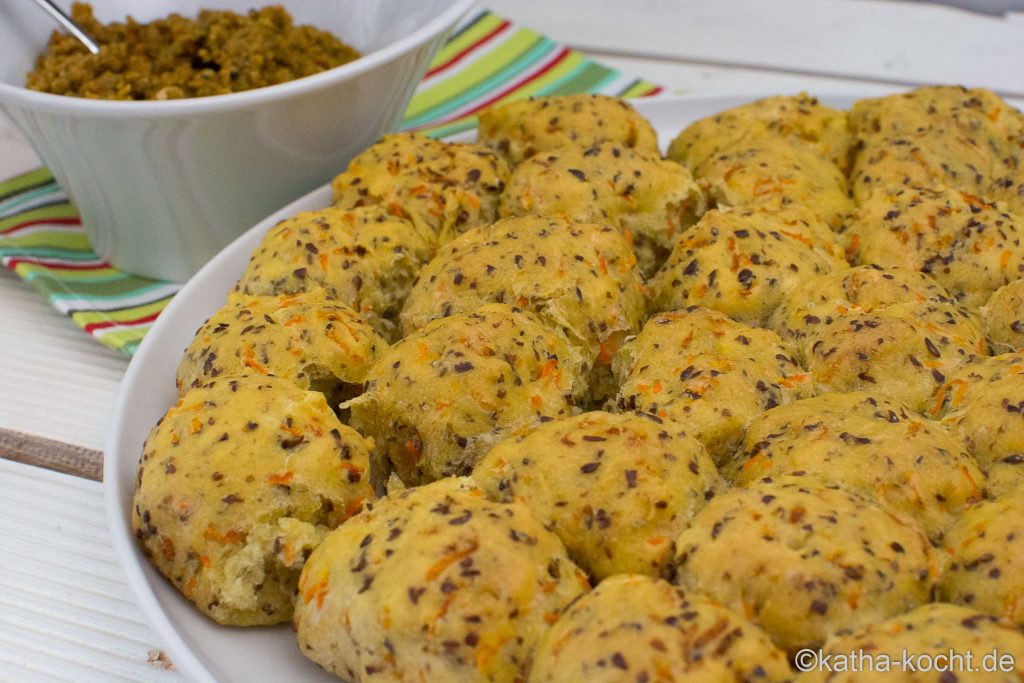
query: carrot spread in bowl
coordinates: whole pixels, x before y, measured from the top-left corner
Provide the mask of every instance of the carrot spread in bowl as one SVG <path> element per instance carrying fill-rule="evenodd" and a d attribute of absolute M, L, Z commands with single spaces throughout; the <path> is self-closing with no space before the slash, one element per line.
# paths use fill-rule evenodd
<path fill-rule="evenodd" d="M 289 13 L 280 5 L 253 9 L 244 15 L 222 10 L 201 10 L 195 19 L 175 14 L 145 24 L 128 17 L 125 22 L 102 23 L 95 18 L 89 3 L 74 3 L 71 16 L 100 47 L 98 55 L 91 54 L 72 36 L 54 31 L 45 52 L 37 59 L 35 70 L 27 74 L 27 88 L 62 95 L 111 100 L 163 100 L 227 94 L 278 84 L 322 72 L 358 58 L 360 54 L 330 33 L 307 25 L 295 26 Z"/>

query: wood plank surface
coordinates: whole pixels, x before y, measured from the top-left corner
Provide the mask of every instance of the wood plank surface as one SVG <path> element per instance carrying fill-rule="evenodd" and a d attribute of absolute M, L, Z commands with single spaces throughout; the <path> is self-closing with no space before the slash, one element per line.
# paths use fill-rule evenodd
<path fill-rule="evenodd" d="M 0 535 L 6 543 L 0 561 L 0 679 L 9 683 L 107 683 L 111 682 L 180 683 L 185 679 L 171 668 L 133 598 L 112 548 L 104 512 L 102 489 L 98 483 L 0 459 Z"/>
<path fill-rule="evenodd" d="M 128 362 L 127 358 L 102 346 L 74 325 L 71 320 L 51 307 L 27 284 L 7 270 L 0 272 L 0 415 L 0 428 L 21 432 L 94 450 L 101 450 L 112 414 L 115 395 Z"/>
<path fill-rule="evenodd" d="M 987 87 L 1008 95 L 1024 96 L 1024 24 L 999 16 L 985 15 L 939 5 L 872 0 L 715 0 L 634 0 L 625 4 L 617 0 L 590 0 L 582 8 L 580 3 L 542 0 L 493 0 L 488 6 L 573 47 L 599 54 L 671 59 L 676 61 L 736 66 L 796 74 L 851 78 L 897 85 L 956 83 Z"/>

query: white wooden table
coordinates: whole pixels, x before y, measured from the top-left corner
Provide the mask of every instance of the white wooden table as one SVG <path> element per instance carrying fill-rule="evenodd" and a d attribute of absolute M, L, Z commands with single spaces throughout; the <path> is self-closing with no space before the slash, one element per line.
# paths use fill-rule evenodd
<path fill-rule="evenodd" d="M 0 272 L 0 536 L 7 544 L 0 556 L 0 681 L 180 681 L 181 675 L 168 668 L 114 561 L 103 513 L 97 463 L 126 359 L 100 346 L 42 300 L 10 272 Z M 587 52 L 609 65 L 665 85 L 668 90 L 715 93 L 758 92 L 867 93 L 881 85 L 960 83 L 991 88 L 1024 105 L 1024 27 L 1024 16 L 987 17 L 935 5 L 869 0 L 634 0 L 627 2 L 608 0 L 492 0 L 487 6 L 512 19 Z M 40 164 L 18 132 L 0 117 L 0 177 L 7 177 Z M 48 462 L 52 470 L 16 461 Z"/>

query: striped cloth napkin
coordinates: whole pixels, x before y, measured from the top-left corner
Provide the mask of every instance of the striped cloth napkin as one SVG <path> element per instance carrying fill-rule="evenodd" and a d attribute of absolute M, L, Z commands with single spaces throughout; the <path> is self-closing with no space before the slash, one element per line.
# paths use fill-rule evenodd
<path fill-rule="evenodd" d="M 47 301 L 101 343 L 131 356 L 154 321 L 178 290 L 181 284 L 137 277 L 111 267 L 93 252 L 73 206 L 47 170 L 42 168 L 0 183 L 0 263 L 31 284 Z M 629 97 L 655 95 L 663 89 L 645 81 L 629 78 L 539 34 L 485 10 L 463 22 L 439 51 L 411 102 L 400 128 L 407 130 L 420 130 L 441 138 L 475 127 L 475 113 L 493 104 L 534 96 L 587 92 Z"/>

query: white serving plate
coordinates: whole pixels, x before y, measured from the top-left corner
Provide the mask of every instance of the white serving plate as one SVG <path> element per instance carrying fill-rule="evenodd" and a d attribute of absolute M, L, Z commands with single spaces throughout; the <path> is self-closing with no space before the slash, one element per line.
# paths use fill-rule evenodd
<path fill-rule="evenodd" d="M 104 480 L 108 517 L 116 553 L 140 605 L 178 669 L 195 681 L 228 683 L 262 681 L 338 681 L 300 654 L 290 626 L 240 628 L 219 626 L 196 610 L 144 557 L 131 531 L 131 505 L 136 465 L 149 429 L 176 400 L 175 372 L 181 356 L 200 325 L 222 305 L 266 232 L 276 223 L 299 212 L 326 207 L 330 200 L 330 187 L 325 185 L 277 211 L 239 237 L 202 268 L 179 292 L 149 332 L 129 366 L 121 386 L 105 451 Z M 656 129 L 662 149 L 685 126 L 696 120 L 768 95 L 750 93 L 737 95 L 686 95 L 634 101 L 635 106 Z M 848 108 L 863 95 L 820 95 L 822 102 L 837 108 Z M 893 91 L 879 90 L 879 96 Z"/>

